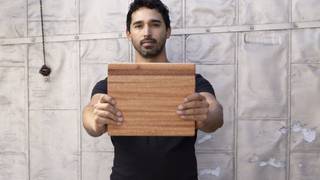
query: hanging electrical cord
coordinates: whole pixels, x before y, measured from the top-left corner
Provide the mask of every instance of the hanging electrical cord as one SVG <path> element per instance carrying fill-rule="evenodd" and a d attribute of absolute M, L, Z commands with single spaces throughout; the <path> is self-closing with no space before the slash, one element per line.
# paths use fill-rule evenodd
<path fill-rule="evenodd" d="M 43 15 L 42 0 L 40 0 L 40 10 L 41 24 L 42 40 L 42 44 L 43 56 L 43 60 L 44 64 L 43 65 L 39 71 L 39 73 L 43 75 L 44 76 L 49 76 L 51 72 L 51 68 L 46 65 L 46 53 L 45 49 L 44 32 L 43 19 Z"/>

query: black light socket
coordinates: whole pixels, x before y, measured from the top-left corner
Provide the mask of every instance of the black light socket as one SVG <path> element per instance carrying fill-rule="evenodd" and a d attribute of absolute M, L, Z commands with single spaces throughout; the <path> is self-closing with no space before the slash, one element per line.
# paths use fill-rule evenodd
<path fill-rule="evenodd" d="M 39 71 L 39 73 L 43 75 L 44 76 L 49 76 L 51 72 L 50 66 L 49 68 L 47 65 L 43 65 Z"/>

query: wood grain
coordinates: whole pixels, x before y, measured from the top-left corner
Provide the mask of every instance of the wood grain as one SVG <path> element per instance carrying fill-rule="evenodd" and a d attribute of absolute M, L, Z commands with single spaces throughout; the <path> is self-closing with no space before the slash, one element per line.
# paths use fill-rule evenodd
<path fill-rule="evenodd" d="M 185 97 L 195 92 L 195 64 L 189 64 L 154 63 L 149 64 L 109 64 L 108 69 L 108 94 L 117 100 L 117 106 L 122 112 L 124 116 L 124 122 L 122 126 L 108 125 L 108 134 L 112 136 L 195 136 L 195 121 L 183 120 L 176 114 L 177 106 L 182 103 Z"/>

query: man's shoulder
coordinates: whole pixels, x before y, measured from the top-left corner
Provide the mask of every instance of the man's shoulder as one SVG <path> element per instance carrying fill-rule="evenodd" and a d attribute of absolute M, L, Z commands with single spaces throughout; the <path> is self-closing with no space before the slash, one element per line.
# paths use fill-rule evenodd
<path fill-rule="evenodd" d="M 214 95 L 215 97 L 215 93 L 213 88 L 210 82 L 200 74 L 196 74 L 196 92 L 208 92 Z"/>
<path fill-rule="evenodd" d="M 204 77 L 200 74 L 196 74 L 196 80 L 204 79 Z"/>
<path fill-rule="evenodd" d="M 92 91 L 91 96 L 91 97 L 96 94 L 99 93 L 107 93 L 107 78 L 104 79 L 99 81 L 95 84 L 95 85 Z"/>
<path fill-rule="evenodd" d="M 197 84 L 209 83 L 210 84 L 208 80 L 200 74 L 196 74 L 195 79 Z"/>

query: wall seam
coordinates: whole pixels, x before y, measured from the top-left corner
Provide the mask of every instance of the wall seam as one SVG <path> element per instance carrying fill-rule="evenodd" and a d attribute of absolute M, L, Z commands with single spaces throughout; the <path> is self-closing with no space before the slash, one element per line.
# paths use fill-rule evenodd
<path fill-rule="evenodd" d="M 187 42 L 188 35 L 185 34 L 181 37 L 183 37 L 182 40 L 182 50 L 183 54 L 182 52 L 183 58 L 182 56 L 183 62 L 183 63 L 187 63 L 186 56 L 186 40 Z M 183 21 L 182 26 L 183 29 L 186 29 L 186 0 L 183 0 L 182 3 L 182 8 L 181 6 L 182 10 L 181 8 L 182 12 L 182 17 Z"/>
<path fill-rule="evenodd" d="M 287 147 L 286 156 L 287 160 L 286 173 L 286 180 L 290 180 L 291 168 L 291 151 L 290 153 L 291 145 L 291 71 L 292 53 L 292 31 L 290 28 L 289 33 L 289 37 L 288 41 L 289 45 L 288 56 L 288 77 L 287 82 L 288 88 L 287 86 L 288 92 L 287 91 L 288 103 L 288 113 L 287 126 L 288 130 L 287 143 Z M 289 22 L 292 23 L 292 0 L 289 0 L 288 10 L 289 12 Z"/>
<path fill-rule="evenodd" d="M 291 65 L 316 65 L 320 64 L 320 62 L 311 62 L 301 63 L 303 62 L 299 63 L 295 63 L 291 62 Z"/>
<path fill-rule="evenodd" d="M 25 63 L 25 68 L 24 66 L 25 72 L 25 98 L 26 96 L 25 105 L 26 108 L 25 113 L 26 113 L 25 115 L 27 123 L 27 145 L 28 153 L 27 151 L 28 161 L 28 180 L 31 180 L 31 174 L 30 176 L 31 170 L 31 166 L 30 159 L 31 161 L 30 154 L 30 114 L 29 97 L 30 96 L 29 89 L 29 51 L 30 45 L 27 45 L 27 53 Z"/>
<path fill-rule="evenodd" d="M 291 57 L 292 49 L 291 50 L 292 45 L 291 43 L 292 43 L 291 39 L 292 37 L 292 33 L 290 29 L 289 34 L 289 45 L 288 62 L 288 81 L 287 79 L 288 88 L 287 86 L 288 92 L 288 96 L 287 94 L 288 100 L 288 113 L 287 126 L 288 130 L 287 147 L 287 180 L 290 180 L 290 172 L 291 166 L 290 168 L 291 158 L 290 159 L 291 153 L 290 154 L 291 145 L 291 63 L 292 55 Z"/>
<path fill-rule="evenodd" d="M 234 101 L 235 99 L 234 112 L 234 129 L 233 127 L 234 135 L 234 157 L 234 179 L 236 180 L 238 179 L 237 174 L 238 168 L 237 163 L 238 165 L 238 82 L 239 67 L 238 59 L 239 59 L 238 55 L 239 57 L 239 33 L 236 33 L 236 40 L 235 59 L 235 71 L 234 75 L 235 89 L 235 94 Z"/>
<path fill-rule="evenodd" d="M 82 94 L 81 87 L 81 41 L 78 41 L 78 79 L 79 97 L 79 108 L 78 112 L 79 116 L 79 120 L 78 135 L 79 133 L 78 140 L 79 158 L 78 175 L 78 179 L 81 180 L 82 180 L 82 156 L 82 130 L 81 132 L 82 123 L 81 102 L 81 92 Z M 79 0 L 76 1 L 77 13 L 77 31 L 79 35 L 81 30 L 80 31 L 81 26 L 80 21 L 80 16 L 81 11 L 80 7 L 81 1 Z"/>
<path fill-rule="evenodd" d="M 79 107 L 78 111 L 79 117 L 79 123 L 78 132 L 79 136 L 78 140 L 79 156 L 79 163 L 78 178 L 81 180 L 82 180 L 82 129 L 82 121 L 81 104 L 82 104 L 81 97 L 81 92 L 82 94 L 81 87 L 81 60 L 80 56 L 81 50 L 80 51 L 81 47 L 80 41 L 78 44 L 78 45 L 79 62 L 78 63 L 78 75 L 79 73 L 78 79 L 79 97 Z"/>
<path fill-rule="evenodd" d="M 26 57 L 24 65 L 25 73 L 25 96 L 26 97 L 25 104 L 25 109 L 26 107 L 25 114 L 26 112 L 25 116 L 27 123 L 27 162 L 28 160 L 27 167 L 27 179 L 30 180 L 31 180 L 31 166 L 30 160 L 31 162 L 30 153 L 30 125 L 29 102 L 29 75 L 28 77 L 29 71 L 29 46 L 31 45 L 27 44 L 26 46 L 27 50 Z M 29 9 L 29 0 L 26 0 L 26 22 L 27 30 L 26 28 L 27 33 L 27 37 L 29 37 L 29 15 L 28 17 Z"/>
<path fill-rule="evenodd" d="M 235 87 L 235 95 L 234 99 L 235 103 L 234 108 L 234 129 L 233 127 L 234 135 L 234 141 L 233 145 L 234 155 L 234 163 L 233 168 L 234 166 L 234 173 L 233 171 L 234 176 L 234 180 L 237 180 L 238 178 L 238 135 L 238 83 L 239 65 L 238 61 L 239 61 L 239 37 L 240 32 L 236 32 L 236 40 L 235 59 L 235 71 L 234 75 Z M 239 12 L 239 8 L 240 4 L 239 0 L 236 0 L 236 5 L 235 9 L 236 13 L 236 24 L 239 25 L 240 21 Z"/>
<path fill-rule="evenodd" d="M 251 25 L 255 29 L 250 31 L 250 26 L 244 25 L 238 26 L 220 27 L 222 28 L 217 27 L 205 28 L 196 29 L 192 28 L 178 29 L 172 29 L 172 35 L 187 35 L 210 34 L 226 33 L 253 32 L 257 32 L 280 31 L 288 30 L 309 29 L 320 29 L 320 20 L 317 26 L 300 25 L 296 23 L 292 23 L 283 24 L 283 27 L 275 27 L 273 28 L 268 26 L 262 27 L 259 25 Z M 57 42 L 65 42 L 78 41 L 95 40 L 115 39 L 120 38 L 126 38 L 126 34 L 122 34 L 121 37 L 119 35 L 119 33 L 102 33 L 98 34 L 80 34 L 60 35 L 46 36 L 46 43 Z M 28 44 L 42 43 L 42 38 L 39 36 L 33 36 L 35 37 L 19 38 L 0 38 L 0 45 Z"/>
<path fill-rule="evenodd" d="M 28 5 L 29 1 L 28 3 L 29 0 L 26 0 L 26 30 L 27 34 L 26 32 L 26 37 L 29 37 L 29 20 L 28 13 L 29 13 L 28 9 Z"/>
<path fill-rule="evenodd" d="M 238 118 L 239 120 L 244 121 L 253 121 L 257 120 L 272 121 L 285 121 L 289 118 L 282 118 L 266 117 L 258 117 L 252 118 L 251 116 L 251 118 L 246 116 L 242 116 Z"/>

